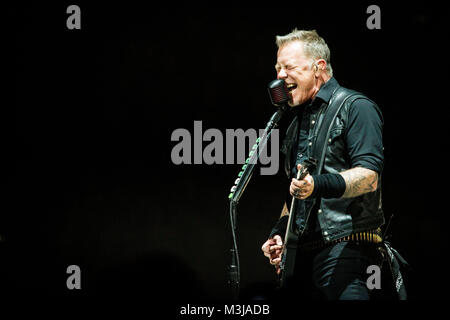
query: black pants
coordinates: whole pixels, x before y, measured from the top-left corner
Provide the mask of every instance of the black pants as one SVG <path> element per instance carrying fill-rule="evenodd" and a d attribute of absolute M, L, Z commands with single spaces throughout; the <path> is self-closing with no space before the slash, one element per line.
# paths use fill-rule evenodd
<path fill-rule="evenodd" d="M 295 275 L 291 283 L 289 290 L 282 292 L 283 295 L 288 294 L 290 299 L 338 300 L 368 300 L 370 297 L 370 291 L 367 286 L 367 279 L 371 274 L 366 273 L 368 265 L 380 265 L 380 256 L 375 245 L 365 245 L 346 242 L 341 242 L 336 245 L 309 252 L 298 251 L 295 271 Z"/>

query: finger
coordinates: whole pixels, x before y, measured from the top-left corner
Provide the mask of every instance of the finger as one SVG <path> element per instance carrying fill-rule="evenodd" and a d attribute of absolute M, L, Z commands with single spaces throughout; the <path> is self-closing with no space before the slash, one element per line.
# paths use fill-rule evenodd
<path fill-rule="evenodd" d="M 295 196 L 295 191 L 293 187 L 292 188 L 292 184 L 289 189 L 289 192 L 291 196 Z"/>
<path fill-rule="evenodd" d="M 280 254 L 276 255 L 274 254 L 272 255 L 270 260 L 278 262 L 281 262 L 281 256 Z"/>
<path fill-rule="evenodd" d="M 294 178 L 292 178 L 291 185 L 292 186 L 296 187 L 297 188 L 301 188 L 304 184 L 305 186 L 305 181 L 303 180 L 298 180 Z"/>
<path fill-rule="evenodd" d="M 310 185 L 312 185 L 310 180 L 305 178 L 306 179 L 300 180 L 300 184 L 302 189 L 307 188 L 312 186 Z"/>
<path fill-rule="evenodd" d="M 276 266 L 280 264 L 278 263 L 282 262 L 277 260 L 279 259 L 270 259 L 270 264 Z"/>
<path fill-rule="evenodd" d="M 275 266 L 276 265 L 277 265 L 281 263 L 281 258 L 276 258 L 271 260 Z"/>
<path fill-rule="evenodd" d="M 281 256 L 281 250 L 277 250 L 277 251 L 270 254 L 271 255 L 271 259 L 280 258 Z"/>
<path fill-rule="evenodd" d="M 290 191 L 289 191 L 292 197 L 293 195 L 294 197 L 298 196 L 301 190 L 301 189 L 294 187 L 291 186 L 290 189 Z"/>
<path fill-rule="evenodd" d="M 283 241 L 281 237 L 282 236 L 277 235 L 273 238 L 276 242 L 276 244 L 281 246 L 283 245 Z"/>
<path fill-rule="evenodd" d="M 307 174 L 303 180 L 307 182 L 308 184 L 312 184 L 313 182 L 313 177 L 309 174 Z"/>
<path fill-rule="evenodd" d="M 268 247 L 266 243 L 264 243 L 261 248 L 261 249 L 264 253 L 268 251 Z"/>
<path fill-rule="evenodd" d="M 310 196 L 310 193 L 309 192 L 305 192 L 301 194 L 298 198 L 302 200 L 304 200 Z"/>
<path fill-rule="evenodd" d="M 267 240 L 261 247 L 262 251 L 268 251 L 270 246 L 276 243 L 276 240 L 272 239 Z"/>
<path fill-rule="evenodd" d="M 274 252 L 274 251 L 282 249 L 282 246 L 278 245 L 273 245 L 272 247 L 271 245 L 269 252 Z"/>

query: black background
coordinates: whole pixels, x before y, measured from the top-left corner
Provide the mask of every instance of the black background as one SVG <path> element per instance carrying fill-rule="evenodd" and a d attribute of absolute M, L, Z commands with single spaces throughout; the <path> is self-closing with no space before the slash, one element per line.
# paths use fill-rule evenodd
<path fill-rule="evenodd" d="M 407 279 L 410 299 L 432 299 L 444 297 L 447 285 L 445 256 L 447 252 L 446 201 L 447 93 L 444 86 L 449 69 L 444 45 L 448 40 L 448 33 L 440 5 L 425 2 L 395 6 L 378 2 L 381 9 L 381 30 L 369 30 L 366 26 L 368 2 L 326 4 L 295 2 L 283 8 L 280 4 L 239 5 L 235 4 L 210 5 L 169 3 L 157 6 L 127 2 L 96 4 L 77 2 L 81 9 L 81 30 L 67 30 L 67 2 L 57 4 L 40 4 L 18 6 L 7 10 L 15 36 L 13 57 L 15 106 L 4 106 L 3 143 L 5 170 L 1 183 L 4 210 L 0 216 L 3 282 L 10 292 L 33 295 L 82 295 L 149 296 L 153 294 L 187 303 L 200 299 L 219 300 L 229 298 L 226 276 L 230 235 L 227 196 L 242 165 L 174 165 L 171 160 L 171 133 L 179 127 L 193 132 L 194 120 L 202 121 L 204 129 L 264 128 L 274 109 L 270 103 L 266 87 L 275 78 L 274 65 L 276 57 L 275 35 L 288 34 L 293 28 L 316 29 L 329 45 L 334 74 L 341 85 L 364 92 L 379 104 L 384 114 L 385 169 L 383 179 L 383 196 L 386 218 L 393 214 L 391 243 L 412 265 L 413 271 Z M 238 239 L 241 261 L 242 292 L 250 296 L 267 294 L 275 283 L 275 274 L 259 249 L 279 214 L 286 185 L 282 176 L 262 176 L 254 175 L 238 206 Z M 82 273 L 82 290 L 68 290 L 66 286 L 66 268 L 73 264 L 80 266 Z"/>

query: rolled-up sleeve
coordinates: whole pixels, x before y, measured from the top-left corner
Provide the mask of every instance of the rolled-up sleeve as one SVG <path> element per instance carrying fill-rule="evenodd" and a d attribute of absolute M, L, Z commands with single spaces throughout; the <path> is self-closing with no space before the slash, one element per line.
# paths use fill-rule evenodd
<path fill-rule="evenodd" d="M 346 141 L 352 167 L 361 167 L 369 169 L 381 174 L 384 162 L 383 147 L 383 117 L 380 109 L 369 100 L 365 99 L 358 99 L 349 107 L 348 124 L 346 134 Z"/>

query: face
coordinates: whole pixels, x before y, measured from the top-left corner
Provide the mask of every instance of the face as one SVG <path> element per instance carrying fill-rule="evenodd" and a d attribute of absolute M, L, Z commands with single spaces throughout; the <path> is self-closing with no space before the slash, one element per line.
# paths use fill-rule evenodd
<path fill-rule="evenodd" d="M 289 104 L 292 107 L 302 104 L 307 101 L 312 99 L 319 90 L 318 83 L 315 74 L 315 70 L 313 66 L 313 60 L 305 56 L 301 42 L 297 41 L 288 43 L 278 49 L 277 58 L 277 63 L 275 67 L 277 72 L 277 79 L 283 79 L 287 84 L 292 98 Z"/>

